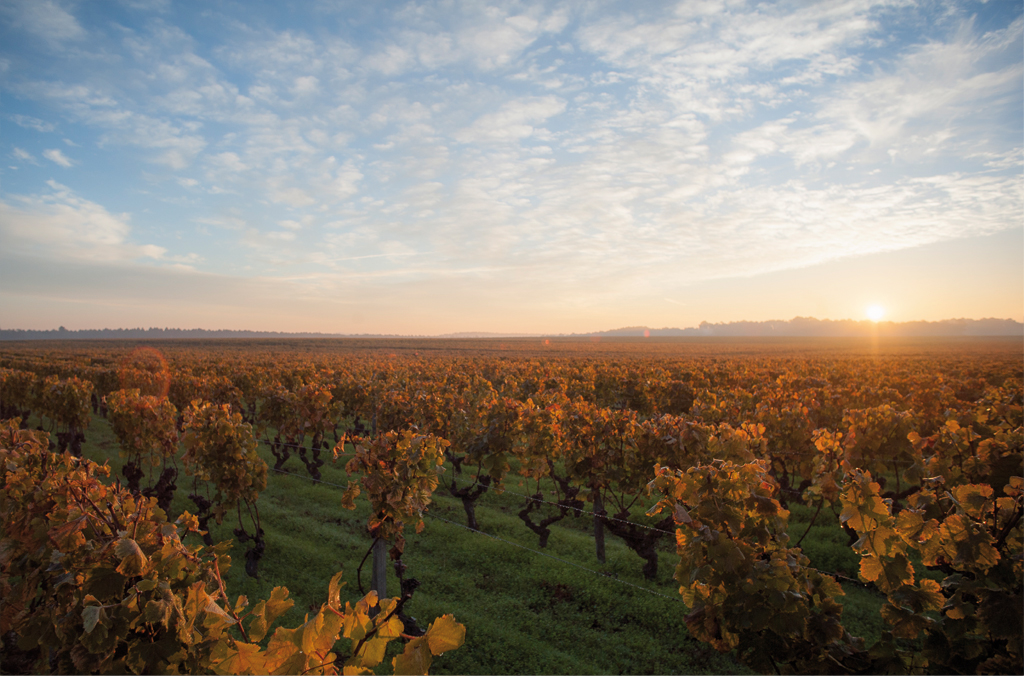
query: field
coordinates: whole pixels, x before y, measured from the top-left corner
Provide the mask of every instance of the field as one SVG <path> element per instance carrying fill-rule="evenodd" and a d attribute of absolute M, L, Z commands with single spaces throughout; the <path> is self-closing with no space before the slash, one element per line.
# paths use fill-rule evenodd
<path fill-rule="evenodd" d="M 671 534 L 655 539 L 651 556 L 640 540 L 653 529 L 680 529 L 686 521 L 645 514 L 659 502 L 658 491 L 647 492 L 656 464 L 677 468 L 765 459 L 760 489 L 788 515 L 784 531 L 772 536 L 775 553 L 799 543 L 808 569 L 834 576 L 842 586 L 842 628 L 869 646 L 886 639 L 894 652 L 890 663 L 910 666 L 929 635 L 896 635 L 881 614 L 895 593 L 861 574 L 865 551 L 856 551 L 838 516 L 856 508 L 839 497 L 857 485 L 854 470 L 869 469 L 891 493 L 886 499 L 909 513 L 921 506 L 914 501 L 932 489 L 923 478 L 942 466 L 949 487 L 990 484 L 1000 498 L 1007 477 L 1021 475 L 1021 346 L 1019 340 L 666 339 L 354 340 L 0 344 L 0 367 L 15 372 L 88 381 L 100 397 L 126 387 L 169 398 L 181 412 L 194 397 L 229 404 L 252 422 L 260 441 L 256 452 L 270 469 L 256 505 L 265 548 L 255 579 L 244 571 L 246 544 L 235 542 L 225 582 L 231 594 L 267 599 L 276 586 L 286 586 L 297 603 L 279 621 L 290 628 L 321 607 L 332 574 L 344 570 L 342 602 L 362 598 L 356 574 L 370 547 L 371 504 L 360 496 L 353 511 L 342 507 L 346 488 L 366 473 L 345 471 L 357 445 L 410 423 L 451 442 L 419 534 L 406 527 L 402 561 L 420 585 L 404 609 L 424 626 L 448 612 L 466 627 L 465 644 L 434 659 L 434 673 L 738 673 L 765 668 L 752 653 L 808 641 L 739 627 L 695 637 L 692 611 L 679 592 L 708 572 L 672 579 L 681 554 Z M 127 456 L 109 415 L 92 414 L 85 432 L 82 456 L 111 466 L 111 477 L 124 483 Z M 956 571 L 981 580 L 986 572 L 908 548 L 912 576 L 899 584 L 924 590 Z M 0 403 L 30 413 L 28 424 L 56 432 L 69 430 L 7 375 Z M 1019 498 L 998 506 L 991 527 L 1004 560 L 1020 554 Z M 141 479 L 150 487 L 163 467 L 175 466 L 179 475 L 168 513 L 195 512 L 194 486 L 177 449 Z M 985 447 L 984 463 L 966 466 L 941 448 L 957 448 L 951 421 L 977 433 L 966 455 Z M 235 540 L 242 511 L 208 523 L 213 541 Z M 603 563 L 595 551 L 595 498 L 607 504 Z M 1021 652 L 988 635 L 974 642 L 1012 662 Z M 537 525 L 544 516 L 552 519 L 544 548 L 523 519 Z M 321 439 L 335 447 L 340 458 L 316 465 Z M 467 491 L 484 487 L 472 501 L 477 529 L 468 528 Z M 1019 561 L 1011 569 L 1010 597 L 1020 597 Z M 377 673 L 384 673 L 402 646 L 394 641 Z M 397 596 L 400 582 L 389 565 L 388 593 Z M 737 592 L 714 608 L 751 602 Z M 361 586 L 368 591 L 372 559 L 365 558 Z M 683 444 L 683 429 L 701 438 L 698 446 Z M 765 547 L 735 535 L 736 548 Z M 941 614 L 925 609 L 934 634 Z M 696 517 L 700 503 L 685 502 Z M 677 447 L 662 441 L 676 433 Z M 789 655 L 771 656 L 785 666 Z M 362 435 L 344 442 L 348 430 Z"/>

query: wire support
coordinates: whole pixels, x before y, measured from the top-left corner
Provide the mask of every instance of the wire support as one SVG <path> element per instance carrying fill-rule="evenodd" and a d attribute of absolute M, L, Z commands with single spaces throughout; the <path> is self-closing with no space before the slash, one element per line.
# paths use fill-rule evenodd
<path fill-rule="evenodd" d="M 636 584 L 620 579 L 609 574 L 600 572 L 576 563 L 520 544 L 493 534 L 473 528 L 425 511 L 424 515 L 493 539 L 538 555 L 543 556 L 591 573 L 595 575 L 648 593 L 668 600 L 682 602 L 681 598 L 672 597 Z"/>

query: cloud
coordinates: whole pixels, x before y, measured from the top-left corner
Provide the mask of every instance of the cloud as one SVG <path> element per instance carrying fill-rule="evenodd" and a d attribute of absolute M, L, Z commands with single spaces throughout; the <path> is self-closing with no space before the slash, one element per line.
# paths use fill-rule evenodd
<path fill-rule="evenodd" d="M 20 115 L 12 115 L 10 118 L 17 124 L 25 128 L 45 133 L 53 132 L 57 127 L 53 124 L 30 116 Z"/>
<path fill-rule="evenodd" d="M 365 176 L 351 159 L 340 166 L 334 156 L 330 156 L 323 163 L 324 170 L 314 181 L 319 193 L 323 195 L 324 200 L 333 202 L 350 198 L 358 193 L 360 183 Z"/>
<path fill-rule="evenodd" d="M 224 152 L 210 158 L 210 163 L 220 169 L 230 172 L 240 172 L 245 171 L 248 167 L 244 164 L 236 153 L 232 152 Z"/>
<path fill-rule="evenodd" d="M 1019 91 L 1024 69 L 1019 61 L 993 68 L 992 57 L 1005 52 L 1015 42 L 1019 45 L 1024 26 L 1024 20 L 1018 19 L 1008 27 L 977 39 L 967 25 L 958 32 L 954 39 L 946 43 L 933 42 L 909 50 L 897 63 L 892 72 L 883 72 L 868 80 L 841 88 L 823 102 L 817 117 L 834 127 L 840 126 L 864 139 L 875 154 L 887 154 L 890 149 L 902 154 L 919 155 L 942 146 L 952 149 L 956 141 L 978 131 L 980 126 L 992 124 L 993 108 L 1019 105 Z"/>
<path fill-rule="evenodd" d="M 308 191 L 298 187 L 285 185 L 284 179 L 275 179 L 268 182 L 269 192 L 268 197 L 274 202 L 287 205 L 296 208 L 308 207 L 316 203 L 316 199 L 310 195 Z"/>
<path fill-rule="evenodd" d="M 296 96 L 307 96 L 317 93 L 319 86 L 319 81 L 317 77 L 313 76 L 301 76 L 303 77 L 296 78 L 292 90 Z"/>
<path fill-rule="evenodd" d="M 81 85 L 68 85 L 58 82 L 36 81 L 16 86 L 21 93 L 32 98 L 37 98 L 59 107 L 85 123 L 105 130 L 99 140 L 100 147 L 110 144 L 133 146 L 156 151 L 149 160 L 177 170 L 185 168 L 206 145 L 205 139 L 196 133 L 202 126 L 193 121 L 183 120 L 176 122 L 129 109 L 120 103 L 113 92 L 105 92 L 104 88 Z"/>
<path fill-rule="evenodd" d="M 14 26 L 23 30 L 55 47 L 64 42 L 81 39 L 87 34 L 75 18 L 59 4 L 51 0 L 16 0 L 8 4 L 4 12 L 9 15 Z"/>
<path fill-rule="evenodd" d="M 48 149 L 43 151 L 43 156 L 55 163 L 63 167 L 68 168 L 72 167 L 75 163 L 64 155 L 62 151 L 58 149 Z"/>
<path fill-rule="evenodd" d="M 42 195 L 15 196 L 11 202 L 0 201 L 0 237 L 8 251 L 47 256 L 55 260 L 77 259 L 104 262 L 137 260 L 141 258 L 160 259 L 166 251 L 161 247 L 147 244 L 139 245 L 130 242 L 129 214 L 111 214 L 102 206 L 78 196 L 67 187 L 54 181 L 47 181 L 52 192 Z"/>
<path fill-rule="evenodd" d="M 533 135 L 536 130 L 535 126 L 565 111 L 567 102 L 554 96 L 532 97 L 511 101 L 502 105 L 497 112 L 481 116 L 469 127 L 455 134 L 455 138 L 461 143 L 514 142 Z"/>
<path fill-rule="evenodd" d="M 446 2 L 428 2 L 407 5 L 392 13 L 391 19 L 397 24 L 396 35 L 381 46 L 371 49 L 360 62 L 361 66 L 388 76 L 397 76 L 409 70 L 431 70 L 463 63 L 476 70 L 486 72 L 512 67 L 525 51 L 543 37 L 560 33 L 569 22 L 569 12 L 562 8 L 547 10 L 538 5 L 518 8 L 470 2 L 461 3 L 457 12 Z"/>
<path fill-rule="evenodd" d="M 172 5 L 170 0 L 118 0 L 121 4 L 133 10 L 148 12 L 165 12 L 169 11 Z"/>
<path fill-rule="evenodd" d="M 15 147 L 12 152 L 12 155 L 19 160 L 31 163 L 31 164 L 38 165 L 39 163 L 37 159 L 30 153 L 21 148 Z"/>

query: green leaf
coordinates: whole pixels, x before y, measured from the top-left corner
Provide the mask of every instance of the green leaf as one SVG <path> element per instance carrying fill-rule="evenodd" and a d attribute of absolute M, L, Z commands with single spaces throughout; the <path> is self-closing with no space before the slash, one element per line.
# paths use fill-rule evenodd
<path fill-rule="evenodd" d="M 885 603 L 881 610 L 881 616 L 892 628 L 893 636 L 898 638 L 913 639 L 917 638 L 921 631 L 926 629 L 934 622 L 925 616 L 900 607 L 895 606 L 890 603 Z"/>
<path fill-rule="evenodd" d="M 942 547 L 952 562 L 953 566 L 961 570 L 972 569 L 986 571 L 997 563 L 1001 557 L 999 553 L 992 545 L 993 539 L 991 535 L 968 517 L 960 514 L 953 514 L 946 518 L 941 527 Z"/>
<path fill-rule="evenodd" d="M 157 641 L 140 641 L 131 644 L 127 658 L 127 663 L 133 665 L 138 673 L 168 673 L 170 660 L 180 652 L 181 646 L 173 632 L 166 632 Z"/>
<path fill-rule="evenodd" d="M 126 577 L 133 577 L 144 573 L 148 560 L 135 540 L 127 537 L 120 539 L 115 547 L 115 554 L 119 557 L 121 557 L 121 561 L 116 570 Z"/>
<path fill-rule="evenodd" d="M 1012 641 L 1018 641 L 1024 627 L 1024 604 L 1021 593 L 1014 594 L 1008 589 L 1005 590 L 982 592 L 982 600 L 978 608 L 978 616 L 994 638 Z"/>
<path fill-rule="evenodd" d="M 83 624 L 84 631 L 88 634 L 92 632 L 99 622 L 103 613 L 103 608 L 100 606 L 87 606 L 82 610 Z"/>
<path fill-rule="evenodd" d="M 174 613 L 174 603 L 167 599 L 162 599 L 158 600 L 151 600 L 145 606 L 143 612 L 143 617 L 147 623 L 152 624 L 161 623 L 165 628 L 169 627 L 170 620 Z"/>
<path fill-rule="evenodd" d="M 941 588 L 938 582 L 928 579 L 922 579 L 918 585 L 904 585 L 889 595 L 889 602 L 896 605 L 910 608 L 915 613 L 921 613 L 927 611 L 937 611 L 942 608 L 946 600 L 941 592 Z"/>

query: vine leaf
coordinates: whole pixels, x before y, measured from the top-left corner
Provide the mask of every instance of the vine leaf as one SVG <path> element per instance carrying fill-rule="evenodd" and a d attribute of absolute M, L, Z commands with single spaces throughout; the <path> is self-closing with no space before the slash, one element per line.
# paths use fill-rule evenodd
<path fill-rule="evenodd" d="M 92 633 L 96 627 L 100 620 L 104 609 L 100 606 L 88 606 L 83 609 L 82 613 L 83 621 L 84 621 L 83 628 L 86 633 Z"/>
<path fill-rule="evenodd" d="M 867 555 L 862 558 L 860 566 L 860 573 L 861 579 L 867 582 L 875 582 L 884 593 L 889 593 L 898 589 L 906 583 L 913 583 L 914 577 L 913 568 L 909 560 L 902 554 L 897 554 L 896 556 L 882 560 L 873 555 Z"/>
<path fill-rule="evenodd" d="M 425 635 L 428 640 L 431 652 L 435 655 L 440 655 L 447 651 L 456 649 L 464 643 L 465 637 L 465 627 L 455 621 L 452 615 L 446 614 L 433 622 Z"/>
<path fill-rule="evenodd" d="M 146 568 L 147 562 L 147 558 L 135 540 L 130 538 L 125 537 L 119 540 L 115 548 L 115 554 L 122 559 L 116 570 L 126 577 L 131 577 L 142 575 Z"/>

